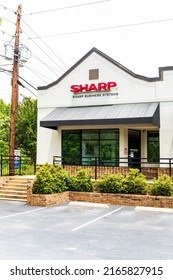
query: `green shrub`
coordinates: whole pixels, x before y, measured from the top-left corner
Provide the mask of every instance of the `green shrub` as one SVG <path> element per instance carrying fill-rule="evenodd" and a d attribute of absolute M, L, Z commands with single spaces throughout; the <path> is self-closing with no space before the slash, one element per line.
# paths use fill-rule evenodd
<path fill-rule="evenodd" d="M 140 173 L 139 169 L 135 169 L 131 168 L 128 173 L 126 177 L 123 182 L 123 186 L 122 193 L 133 194 L 146 194 L 147 188 L 147 182 L 145 176 L 141 173 Z"/>
<path fill-rule="evenodd" d="M 97 190 L 103 193 L 121 193 L 122 189 L 123 183 L 124 178 L 122 174 L 106 174 L 97 181 L 96 186 Z"/>
<path fill-rule="evenodd" d="M 69 180 L 69 190 L 73 191 L 86 192 L 93 192 L 93 183 L 91 177 L 91 172 L 87 170 L 83 169 L 81 169 L 77 172 L 76 176 L 71 176 Z"/>
<path fill-rule="evenodd" d="M 63 166 L 57 165 L 52 165 L 46 164 L 42 166 L 41 166 L 36 174 L 36 179 L 33 186 L 33 193 L 36 194 L 46 194 L 59 193 L 67 190 L 68 189 L 69 177 L 68 172 L 61 167 Z"/>
<path fill-rule="evenodd" d="M 158 179 L 157 180 L 155 179 L 152 185 L 151 190 L 151 194 L 157 196 L 171 196 L 173 193 L 172 181 L 171 177 L 165 174 L 163 175 Z"/>

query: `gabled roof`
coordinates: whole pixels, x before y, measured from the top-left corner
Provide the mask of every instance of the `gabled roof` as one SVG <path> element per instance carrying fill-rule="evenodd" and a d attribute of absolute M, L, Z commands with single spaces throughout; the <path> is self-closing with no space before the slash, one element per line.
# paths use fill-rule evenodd
<path fill-rule="evenodd" d="M 44 90 L 56 85 L 57 84 L 62 80 L 69 74 L 79 65 L 94 52 L 102 57 L 114 65 L 119 68 L 133 77 L 137 79 L 143 80 L 149 82 L 162 81 L 163 79 L 163 72 L 173 70 L 173 66 L 161 67 L 159 69 L 159 75 L 160 76 L 151 78 L 136 74 L 119 63 L 107 55 L 96 48 L 94 47 L 88 52 L 68 70 L 58 79 L 55 81 L 45 86 L 42 86 L 38 87 L 38 90 Z"/>

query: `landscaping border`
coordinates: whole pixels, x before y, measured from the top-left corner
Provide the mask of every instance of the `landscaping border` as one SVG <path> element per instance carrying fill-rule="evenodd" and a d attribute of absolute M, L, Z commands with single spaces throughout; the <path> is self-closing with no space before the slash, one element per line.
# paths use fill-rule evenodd
<path fill-rule="evenodd" d="M 70 201 L 90 202 L 95 203 L 99 203 L 119 205 L 130 206 L 143 206 L 150 207 L 169 208 L 173 208 L 173 197 L 159 196 L 143 195 L 121 194 L 100 193 L 92 192 L 81 192 L 69 191 L 60 193 L 52 194 L 32 194 L 32 183 L 27 186 L 27 205 L 32 206 L 41 206 L 45 207 L 53 205 L 66 203 Z"/>

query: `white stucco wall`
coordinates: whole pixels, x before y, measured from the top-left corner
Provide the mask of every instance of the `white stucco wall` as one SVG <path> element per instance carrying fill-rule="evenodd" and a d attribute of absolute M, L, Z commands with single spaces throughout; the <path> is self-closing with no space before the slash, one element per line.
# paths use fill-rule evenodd
<path fill-rule="evenodd" d="M 87 58 L 85 62 L 79 65 L 73 72 L 68 75 L 61 81 L 56 85 L 46 90 L 42 90 L 39 92 L 38 103 L 38 108 L 43 108 L 63 106 L 77 106 L 100 105 L 122 103 L 147 102 L 155 100 L 156 96 L 156 84 L 154 83 L 143 81 L 139 79 L 133 77 L 124 71 L 120 69 L 114 65 L 103 58 L 94 53 L 91 57 Z M 74 84 L 82 84 L 82 85 L 101 82 L 107 82 L 109 81 L 115 81 L 117 84 L 117 89 L 113 88 L 111 91 L 112 93 L 117 92 L 119 96 L 107 96 L 85 98 L 73 98 L 73 94 L 70 90 L 70 86 Z M 99 69 L 99 80 L 89 80 L 89 69 Z"/>
<path fill-rule="evenodd" d="M 146 81 L 131 75 L 128 72 L 124 71 L 101 56 L 94 52 L 75 68 L 58 83 L 55 85 L 46 89 L 39 90 L 38 95 L 38 130 L 37 153 L 37 164 L 42 164 L 46 162 L 52 163 L 53 157 L 55 155 L 61 155 L 61 127 L 56 130 L 58 131 L 40 127 L 40 121 L 52 111 L 55 107 L 85 106 L 102 105 L 128 103 L 153 102 L 160 102 L 160 118 L 161 122 L 160 127 L 160 157 L 173 157 L 173 71 L 163 71 L 163 80 L 157 81 Z M 86 97 L 84 92 L 82 98 L 74 98 L 73 94 L 70 90 L 70 86 L 76 84 L 83 84 L 81 85 L 103 82 L 109 82 L 113 81 L 117 83 L 117 87 L 112 89 L 110 93 L 117 93 L 117 95 L 113 95 L 96 97 Z M 124 149 L 128 147 L 128 128 L 141 129 L 141 157 L 147 157 L 147 129 L 159 129 L 156 127 L 142 125 L 130 126 L 111 126 L 113 128 L 120 128 L 120 157 L 124 157 Z M 89 69 L 99 69 L 99 80 L 89 80 Z M 95 128 L 102 128 L 102 126 L 92 127 Z"/>
<path fill-rule="evenodd" d="M 53 156 L 57 154 L 58 150 L 58 132 L 55 130 L 44 128 L 40 127 L 40 120 L 52 111 L 52 108 L 47 108 L 49 109 L 43 108 L 45 109 L 39 109 L 38 112 L 38 117 L 37 136 L 37 164 L 42 164 L 47 162 L 49 163 L 53 163 Z"/>
<path fill-rule="evenodd" d="M 162 158 L 169 157 L 173 157 L 173 102 L 161 102 L 160 107 L 161 120 L 160 133 L 160 157 Z"/>

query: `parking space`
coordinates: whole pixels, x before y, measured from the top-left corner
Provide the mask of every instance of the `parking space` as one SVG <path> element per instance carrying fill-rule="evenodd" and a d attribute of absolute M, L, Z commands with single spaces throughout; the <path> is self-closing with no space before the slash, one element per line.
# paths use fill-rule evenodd
<path fill-rule="evenodd" d="M 173 259 L 173 211 L 165 209 L 161 209 L 122 206 L 116 205 L 102 205 L 74 203 L 55 206 L 45 208 L 43 207 L 34 207 L 28 206 L 22 203 L 0 201 L 0 260 L 17 259 L 38 259 L 43 260 L 47 259 L 72 260 L 82 259 L 97 260 L 105 259 L 110 260 L 130 260 L 153 259 L 157 260 L 162 259 Z"/>

